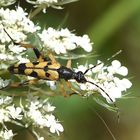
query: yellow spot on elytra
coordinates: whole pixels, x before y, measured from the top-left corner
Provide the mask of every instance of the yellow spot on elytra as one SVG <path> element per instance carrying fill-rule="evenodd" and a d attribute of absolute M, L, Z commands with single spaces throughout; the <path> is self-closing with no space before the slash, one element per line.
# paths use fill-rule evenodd
<path fill-rule="evenodd" d="M 33 71 L 33 69 L 25 69 L 25 72 L 24 70 L 25 75 L 30 75 Z"/>
<path fill-rule="evenodd" d="M 33 67 L 38 68 L 42 68 L 43 69 L 46 65 L 47 67 L 47 63 L 49 62 L 41 62 Z"/>
<path fill-rule="evenodd" d="M 39 78 L 44 79 L 46 78 L 45 71 L 42 69 L 34 69 L 34 70 L 37 74 Z"/>
<path fill-rule="evenodd" d="M 48 65 L 48 68 L 56 69 L 60 68 L 61 65 L 58 63 L 53 63 L 52 65 Z"/>
<path fill-rule="evenodd" d="M 49 70 L 46 72 L 50 74 L 49 79 L 52 80 L 58 80 L 59 79 L 59 75 L 57 71 Z"/>
<path fill-rule="evenodd" d="M 31 68 L 35 66 L 31 63 L 26 63 L 26 68 L 30 67 Z"/>

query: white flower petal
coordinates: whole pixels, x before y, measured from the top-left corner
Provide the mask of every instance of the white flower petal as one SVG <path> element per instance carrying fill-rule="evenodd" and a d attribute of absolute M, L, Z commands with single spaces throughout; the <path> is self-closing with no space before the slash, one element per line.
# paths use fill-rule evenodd
<path fill-rule="evenodd" d="M 128 74 L 128 70 L 125 66 L 121 66 L 118 70 L 117 73 L 123 76 L 126 76 Z"/>
<path fill-rule="evenodd" d="M 123 80 L 122 78 L 122 82 L 126 88 L 130 88 L 132 85 L 132 84 L 128 79 L 124 78 Z"/>
<path fill-rule="evenodd" d="M 56 131 L 55 127 L 50 127 L 50 131 L 51 133 L 55 133 Z"/>
<path fill-rule="evenodd" d="M 5 131 L 0 131 L 0 137 L 4 140 L 12 140 L 12 139 L 14 135 L 12 131 L 13 130 L 3 130 Z"/>
<path fill-rule="evenodd" d="M 41 40 L 44 44 L 44 48 L 48 49 L 52 49 L 51 50 L 56 52 L 54 53 L 60 54 L 62 53 L 63 54 L 67 53 L 67 51 L 73 50 L 79 47 L 83 48 L 84 50 L 88 52 L 92 50 L 92 45 L 91 45 L 89 37 L 87 35 L 83 35 L 83 37 L 79 36 L 77 36 L 69 31 L 67 28 L 65 29 L 56 30 L 50 27 L 46 30 L 43 30 L 42 33 L 38 34 Z"/>
<path fill-rule="evenodd" d="M 114 69 L 118 69 L 121 65 L 121 63 L 117 60 L 113 60 L 112 63 L 112 67 L 113 65 Z"/>

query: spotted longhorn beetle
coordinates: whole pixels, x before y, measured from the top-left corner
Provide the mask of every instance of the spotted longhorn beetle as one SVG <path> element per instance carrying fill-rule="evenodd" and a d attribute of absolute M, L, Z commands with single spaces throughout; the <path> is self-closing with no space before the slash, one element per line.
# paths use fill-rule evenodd
<path fill-rule="evenodd" d="M 8 35 L 11 40 L 15 45 L 19 45 L 26 48 L 32 48 L 37 58 L 37 61 L 33 62 L 16 64 L 10 66 L 8 69 L 11 74 L 16 74 L 30 76 L 35 78 L 37 79 L 30 80 L 20 83 L 10 84 L 11 87 L 16 87 L 29 83 L 33 83 L 38 80 L 43 79 L 43 80 L 58 81 L 62 79 L 64 79 L 65 80 L 68 87 L 75 93 L 81 94 L 79 92 L 72 88 L 71 84 L 70 84 L 69 80 L 74 79 L 79 83 L 86 83 L 86 82 L 90 83 L 94 85 L 106 94 L 106 95 L 110 100 L 113 104 L 113 101 L 106 91 L 95 83 L 87 80 L 85 76 L 86 73 L 90 70 L 101 64 L 102 63 L 99 63 L 88 69 L 84 72 L 81 71 L 75 72 L 71 69 L 71 60 L 68 60 L 67 64 L 66 66 L 62 66 L 61 64 L 57 62 L 53 55 L 50 53 L 49 52 L 48 57 L 44 57 L 37 48 L 29 44 L 17 43 L 16 43 L 8 33 L 4 27 L 4 30 L 7 35 Z M 63 85 L 62 84 L 62 88 L 65 93 L 65 91 Z M 114 106 L 116 107 L 115 103 Z M 67 93 L 63 94 L 66 95 L 66 94 Z"/>

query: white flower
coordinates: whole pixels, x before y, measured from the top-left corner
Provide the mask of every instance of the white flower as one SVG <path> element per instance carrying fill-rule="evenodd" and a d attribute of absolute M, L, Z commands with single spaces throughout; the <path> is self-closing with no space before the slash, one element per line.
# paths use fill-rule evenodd
<path fill-rule="evenodd" d="M 108 89 L 105 86 L 104 91 L 101 90 L 99 90 L 101 94 L 103 97 L 106 98 L 106 99 L 108 103 L 112 103 L 116 101 L 116 98 L 121 98 L 122 95 L 121 90 L 118 88 L 114 86 L 114 87 L 112 87 Z M 105 92 L 104 92 L 105 91 Z"/>
<path fill-rule="evenodd" d="M 27 117 L 28 117 L 32 120 L 33 124 L 37 126 L 44 127 L 44 126 L 46 122 L 46 121 L 43 117 L 43 116 L 39 110 L 31 109 L 30 107 L 30 109 L 27 113 Z"/>
<path fill-rule="evenodd" d="M 43 30 L 43 31 L 39 36 L 44 44 L 44 49 L 50 49 L 56 53 L 58 54 L 62 53 L 63 54 L 67 53 L 67 51 L 73 50 L 79 47 L 83 48 L 85 51 L 90 52 L 92 49 L 92 45 L 91 45 L 89 37 L 86 35 L 82 36 L 84 37 L 77 36 L 69 31 L 66 27 L 66 29 L 56 30 L 50 27 L 46 30 Z"/>
<path fill-rule="evenodd" d="M 113 62 L 112 60 L 112 66 L 108 67 L 108 71 L 114 74 L 116 73 L 121 75 L 126 76 L 128 74 L 128 70 L 125 66 L 121 66 L 121 64 L 118 60 L 114 60 Z"/>
<path fill-rule="evenodd" d="M 87 65 L 78 65 L 78 67 L 74 69 L 76 71 L 74 72 L 82 71 L 83 73 L 88 69 Z M 91 76 L 92 72 L 90 69 L 86 74 L 87 75 Z M 91 65 L 90 64 L 90 66 L 91 66 Z"/>
<path fill-rule="evenodd" d="M 45 140 L 44 137 L 39 137 L 38 140 Z"/>
<path fill-rule="evenodd" d="M 3 69 L 8 69 L 9 65 L 10 64 L 7 64 L 1 63 L 0 67 L 1 71 L 2 69 L 5 70 Z"/>
<path fill-rule="evenodd" d="M 53 90 L 57 89 L 56 88 L 56 82 L 54 81 L 45 81 L 46 84 Z"/>
<path fill-rule="evenodd" d="M 3 61 L 14 60 L 14 56 L 10 55 L 11 54 L 0 53 L 0 60 Z"/>
<path fill-rule="evenodd" d="M 104 63 L 99 60 L 99 62 L 98 60 L 96 66 L 90 64 L 90 66 L 89 64 L 90 68 L 94 66 L 94 68 L 92 70 L 93 73 L 99 73 L 105 68 Z"/>
<path fill-rule="evenodd" d="M 33 125 L 43 127 L 45 126 L 46 121 L 43 116 L 44 116 L 39 109 L 43 108 L 42 107 L 42 103 L 40 103 L 40 102 L 36 96 L 34 98 L 31 94 L 29 97 L 28 95 L 29 106 L 27 103 L 26 108 L 29 110 L 24 110 L 24 111 L 26 115 L 25 115 L 28 119 L 27 120 L 30 118 L 31 121 L 32 119 Z"/>
<path fill-rule="evenodd" d="M 59 131 L 62 132 L 64 131 L 63 127 L 59 122 L 55 120 L 55 116 L 53 115 L 46 115 L 47 121 L 46 125 L 48 126 L 46 127 L 50 127 L 50 131 L 51 133 L 55 133 L 56 132 L 59 136 Z"/>
<path fill-rule="evenodd" d="M 25 50 L 26 50 L 26 48 L 16 45 L 9 45 L 8 47 L 10 51 L 12 51 L 14 53 L 19 54 Z"/>
<path fill-rule="evenodd" d="M 122 94 L 122 92 L 126 91 L 128 89 L 132 86 L 132 84 L 129 80 L 125 78 L 121 79 L 117 77 L 116 78 L 116 74 L 120 74 L 120 75 L 125 76 L 129 73 L 126 67 L 120 65 L 122 64 L 117 60 L 114 60 L 111 66 L 104 66 L 104 64 L 99 61 L 100 62 L 96 63 L 101 65 L 98 65 L 91 70 L 88 71 L 86 76 L 86 80 L 91 82 L 82 83 L 78 83 L 79 86 L 81 90 L 87 91 L 87 96 L 90 95 L 95 92 L 99 92 L 105 99 L 106 97 L 107 102 L 111 103 L 116 101 L 116 98 L 121 98 Z M 80 65 L 75 71 L 76 72 L 80 71 L 85 72 L 88 68 L 89 67 Z M 90 68 L 94 66 L 93 65 L 89 65 Z M 93 76 L 95 77 L 92 77 Z"/>
<path fill-rule="evenodd" d="M 6 96 L 0 96 L 0 105 L 6 105 L 10 104 L 13 100 L 13 98 L 8 96 L 4 97 Z"/>
<path fill-rule="evenodd" d="M 87 36 L 89 35 L 83 35 L 82 37 L 78 36 L 74 36 L 70 39 L 73 40 L 74 44 L 75 42 L 77 46 L 79 46 L 85 50 L 85 51 L 90 52 L 92 51 L 92 48 L 89 37 Z"/>
<path fill-rule="evenodd" d="M 119 78 L 115 77 L 114 80 L 115 83 L 118 88 L 122 91 L 127 91 L 125 90 L 129 88 L 133 85 L 132 84 L 128 79 L 124 78 L 121 80 Z"/>
<path fill-rule="evenodd" d="M 22 55 L 19 55 L 15 57 L 20 61 L 18 61 L 19 65 L 21 63 L 26 63 L 30 62 L 30 60 L 21 56 Z"/>
<path fill-rule="evenodd" d="M 59 0 L 25 0 L 28 2 L 32 4 L 40 5 L 41 4 L 45 4 L 49 6 L 50 5 L 56 4 L 58 1 Z"/>
<path fill-rule="evenodd" d="M 26 33 L 31 33 L 35 32 L 41 28 L 39 26 L 35 26 L 31 20 L 26 16 L 29 15 L 25 12 L 24 11 L 21 7 L 17 7 L 17 9 L 16 10 L 12 10 L 6 9 L 4 10 L 2 7 L 0 10 L 0 17 L 1 19 L 0 26 L 1 24 L 0 29 L 1 33 L 0 35 L 0 39 L 2 43 L 6 42 L 10 42 L 11 40 L 4 31 L 3 28 L 4 28 L 5 28 L 7 32 L 11 35 L 14 40 L 18 42 L 24 41 L 27 37 Z M 4 27 L 2 26 L 4 25 Z"/>
<path fill-rule="evenodd" d="M 12 117 L 14 119 L 16 119 L 21 120 L 22 118 L 22 114 L 21 116 L 22 109 L 19 107 L 14 107 L 14 105 L 10 106 L 6 107 L 6 108 L 10 113 L 9 112 L 11 118 Z"/>
<path fill-rule="evenodd" d="M 10 80 L 3 80 L 0 76 L 0 89 L 5 87 L 9 85 Z"/>
<path fill-rule="evenodd" d="M 87 83 L 79 83 L 80 89 L 86 91 L 97 91 L 98 89 L 96 86 L 90 83 L 86 82 Z M 92 82 L 95 83 L 97 82 L 93 79 L 89 77 L 86 77 L 87 80 Z"/>
<path fill-rule="evenodd" d="M 30 95 L 27 100 L 28 101 L 28 105 L 27 103 L 25 110 L 24 108 L 24 115 L 25 113 L 24 117 L 27 119 L 25 120 L 29 120 L 29 124 L 28 121 L 27 122 L 26 126 L 27 126 L 31 125 L 32 122 L 32 127 L 33 126 L 42 128 L 46 127 L 50 127 L 50 132 L 54 133 L 56 132 L 59 136 L 59 131 L 62 132 L 63 132 L 63 128 L 61 124 L 57 121 L 55 120 L 55 116 L 49 113 L 53 113 L 51 112 L 54 111 L 55 107 L 51 105 L 48 101 L 48 99 L 44 100 L 38 99 L 38 97 L 36 96 L 32 97 L 34 96 Z"/>
<path fill-rule="evenodd" d="M 6 9 L 0 8 L 0 40 L 2 44 L 0 46 L 0 60 L 3 61 L 12 61 L 14 60 L 19 62 L 20 63 L 29 62 L 29 59 L 28 61 L 26 53 L 25 51 L 26 49 L 18 45 L 14 45 L 12 41 L 13 39 L 15 43 L 16 42 L 22 42 L 26 40 L 28 33 L 33 33 L 40 29 L 40 27 L 35 25 L 34 24 L 28 17 L 28 13 L 24 11 L 21 7 L 18 6 L 16 9 L 17 10 L 11 10 L 7 8 Z M 3 44 L 5 43 L 9 43 L 9 46 L 7 47 L 8 46 Z M 8 32 L 9 36 L 7 34 Z"/>
<path fill-rule="evenodd" d="M 28 100 L 29 104 L 29 107 L 30 105 L 31 109 L 39 109 L 37 108 L 42 107 L 42 103 L 41 105 L 42 101 L 40 101 L 38 96 L 33 96 L 32 94 L 28 94 L 27 102 Z"/>
<path fill-rule="evenodd" d="M 12 140 L 12 139 L 14 135 L 12 131 L 13 130 L 3 130 L 5 131 L 0 131 L 0 137 L 4 140 Z"/>
<path fill-rule="evenodd" d="M 0 47 L 1 53 L 4 53 L 5 51 L 5 45 L 2 45 L 1 43 Z"/>
<path fill-rule="evenodd" d="M 46 8 L 48 7 L 52 7 L 58 9 L 62 9 L 61 5 L 62 5 L 73 2 L 78 1 L 76 0 L 25 0 L 28 2 L 35 5 L 35 7 L 42 7 L 43 9 L 44 14 L 46 12 Z"/>
<path fill-rule="evenodd" d="M 43 108 L 46 112 L 50 112 L 55 111 L 53 110 L 57 107 L 51 105 L 50 103 L 47 103 L 47 105 L 43 106 Z"/>
<path fill-rule="evenodd" d="M 6 110 L 2 108 L 1 110 L 0 108 L 0 123 L 4 124 L 3 123 L 3 122 L 7 122 L 10 121 L 9 116 L 9 112 Z"/>

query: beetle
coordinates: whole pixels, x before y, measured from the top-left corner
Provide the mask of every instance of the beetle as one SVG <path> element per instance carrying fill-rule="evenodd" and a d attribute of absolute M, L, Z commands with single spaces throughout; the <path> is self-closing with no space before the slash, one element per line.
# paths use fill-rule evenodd
<path fill-rule="evenodd" d="M 29 44 L 20 43 L 16 43 L 8 33 L 4 27 L 4 30 L 14 44 L 15 45 L 19 45 L 26 48 L 32 48 L 37 58 L 37 61 L 33 62 L 16 64 L 12 65 L 8 68 L 8 71 L 12 74 L 16 74 L 30 76 L 35 78 L 37 79 L 30 80 L 20 83 L 10 84 L 11 87 L 16 87 L 29 83 L 33 83 L 36 81 L 41 79 L 46 80 L 55 81 L 59 81 L 62 79 L 64 79 L 65 80 L 68 87 L 74 92 L 81 95 L 79 92 L 72 88 L 71 84 L 70 84 L 69 80 L 73 79 L 77 81 L 79 83 L 90 83 L 94 85 L 99 89 L 105 93 L 106 95 L 110 100 L 113 104 L 113 100 L 112 99 L 105 90 L 95 83 L 87 80 L 85 76 L 86 73 L 90 70 L 94 68 L 98 65 L 102 64 L 101 62 L 88 69 L 84 72 L 80 71 L 76 72 L 72 70 L 71 65 L 71 60 L 68 60 L 67 65 L 65 66 L 61 65 L 60 63 L 56 61 L 55 57 L 50 53 L 49 52 L 48 57 L 44 57 L 38 49 Z M 63 90 L 65 96 L 66 94 L 63 85 L 61 85 L 61 86 Z M 115 103 L 114 106 L 116 107 Z"/>

